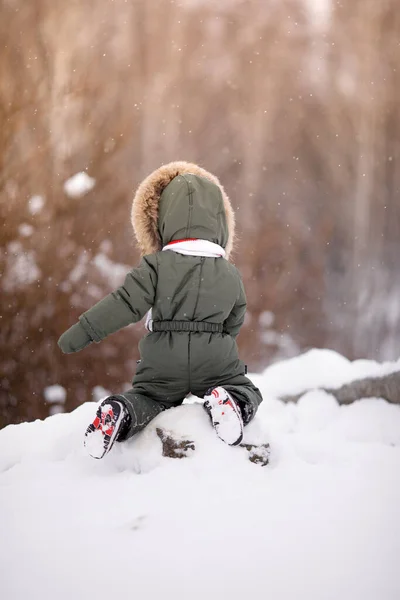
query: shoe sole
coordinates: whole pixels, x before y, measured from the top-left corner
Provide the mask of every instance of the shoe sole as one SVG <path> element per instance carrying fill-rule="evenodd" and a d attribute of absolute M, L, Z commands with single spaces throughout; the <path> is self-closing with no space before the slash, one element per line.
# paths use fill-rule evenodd
<path fill-rule="evenodd" d="M 213 407 L 211 407 L 211 417 L 213 426 L 219 438 L 226 444 L 233 446 L 239 445 L 243 438 L 243 423 L 241 415 L 238 408 L 233 401 L 232 404 L 219 405 L 217 404 Z M 218 407 L 221 413 L 230 410 L 232 418 L 233 414 L 236 418 L 235 423 L 239 425 L 240 431 L 239 437 L 233 442 L 229 441 L 230 437 L 229 435 L 231 427 L 229 426 L 233 423 L 232 419 L 223 419 L 221 422 L 221 417 L 226 415 L 214 415 L 213 412 Z M 228 430 L 226 435 L 223 434 L 223 429 Z"/>
<path fill-rule="evenodd" d="M 100 459 L 104 457 L 108 453 L 109 453 L 114 444 L 116 438 L 123 418 L 123 411 L 121 410 L 116 422 L 108 444 L 107 448 L 104 447 L 104 437 L 105 437 L 100 429 L 96 429 L 85 433 L 84 445 L 88 452 L 91 457 L 96 459 Z"/>

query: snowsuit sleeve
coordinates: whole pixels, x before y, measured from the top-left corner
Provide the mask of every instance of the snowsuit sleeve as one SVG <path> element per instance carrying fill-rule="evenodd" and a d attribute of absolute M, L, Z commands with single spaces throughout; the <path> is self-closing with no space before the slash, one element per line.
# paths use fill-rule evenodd
<path fill-rule="evenodd" d="M 233 337 L 236 338 L 244 321 L 246 311 L 247 303 L 243 282 L 239 276 L 239 292 L 238 297 L 234 306 L 231 312 L 225 322 L 224 327 L 225 331 Z"/>
<path fill-rule="evenodd" d="M 132 323 L 139 322 L 154 303 L 157 278 L 156 258 L 150 255 L 143 258 L 139 266 L 128 273 L 122 286 L 108 295 L 79 317 L 79 322 L 74 325 L 63 334 L 58 341 L 58 345 L 65 354 L 81 350 L 93 341 L 99 342 L 107 336 Z"/>

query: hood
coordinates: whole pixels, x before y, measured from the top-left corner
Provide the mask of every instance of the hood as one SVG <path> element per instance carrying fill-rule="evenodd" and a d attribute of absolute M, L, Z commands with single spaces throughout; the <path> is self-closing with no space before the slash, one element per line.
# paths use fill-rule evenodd
<path fill-rule="evenodd" d="M 195 164 L 181 161 L 164 165 L 148 176 L 139 186 L 133 201 L 131 218 L 137 241 L 143 255 L 160 251 L 162 247 L 171 241 L 188 238 L 197 238 L 204 239 L 217 243 L 225 248 L 227 259 L 232 250 L 234 238 L 234 214 L 229 199 L 219 181 L 215 176 Z"/>

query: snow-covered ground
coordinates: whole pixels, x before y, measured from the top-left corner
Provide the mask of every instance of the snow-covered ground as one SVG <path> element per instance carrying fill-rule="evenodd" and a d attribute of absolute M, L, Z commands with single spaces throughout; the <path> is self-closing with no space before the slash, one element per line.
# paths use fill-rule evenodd
<path fill-rule="evenodd" d="M 87 457 L 82 446 L 82 436 L 96 406 L 89 402 L 70 414 L 58 414 L 43 421 L 7 427 L 0 432 L 0 555 L 2 600 L 48 599 L 67 600 L 115 598 L 193 600 L 284 600 L 399 600 L 400 588 L 400 408 L 379 399 L 367 399 L 340 408 L 333 397 L 321 391 L 308 392 L 296 405 L 284 405 L 276 396 L 300 391 L 305 386 L 338 386 L 357 377 L 399 370 L 400 362 L 382 365 L 367 361 L 350 362 L 331 351 L 315 351 L 272 366 L 261 375 L 253 376 L 266 398 L 254 422 L 246 428 L 246 442 L 271 442 L 271 463 L 266 468 L 249 463 L 246 449 L 228 447 L 217 439 L 201 406 L 191 403 L 163 413 L 132 441 L 117 445 L 102 462 Z M 176 436 L 196 441 L 196 449 L 188 459 L 176 460 L 161 456 L 161 443 L 155 432 L 157 426 L 173 431 Z"/>

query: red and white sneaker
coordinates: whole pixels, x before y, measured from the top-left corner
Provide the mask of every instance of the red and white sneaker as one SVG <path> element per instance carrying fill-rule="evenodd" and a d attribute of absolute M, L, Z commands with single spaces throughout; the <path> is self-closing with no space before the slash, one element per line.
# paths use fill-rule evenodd
<path fill-rule="evenodd" d="M 100 459 L 110 451 L 122 428 L 122 426 L 127 417 L 127 412 L 122 403 L 113 399 L 105 399 L 99 406 L 96 412 L 95 420 L 86 428 L 84 444 L 88 452 L 93 458 Z"/>
<path fill-rule="evenodd" d="M 226 443 L 230 445 L 237 445 L 242 441 L 243 435 L 243 419 L 239 407 L 228 392 L 222 387 L 217 387 L 208 391 L 204 398 L 204 407 L 209 414 L 211 418 L 213 426 L 219 438 Z"/>

